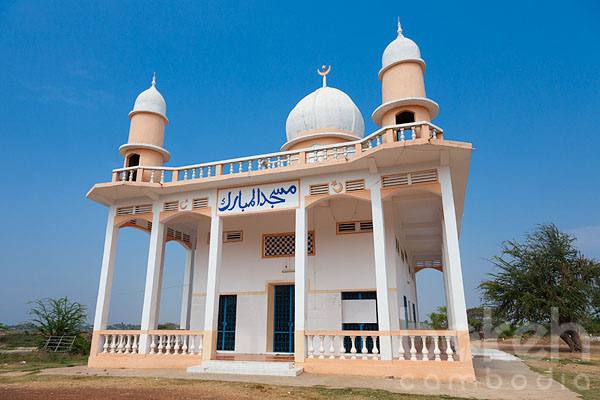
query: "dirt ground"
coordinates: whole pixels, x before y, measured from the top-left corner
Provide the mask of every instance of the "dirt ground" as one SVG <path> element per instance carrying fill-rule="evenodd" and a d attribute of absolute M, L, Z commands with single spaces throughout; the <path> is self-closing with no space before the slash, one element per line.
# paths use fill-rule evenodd
<path fill-rule="evenodd" d="M 122 400 L 173 400 L 212 399 L 216 400 L 247 399 L 259 399 L 264 400 L 304 398 L 317 400 L 324 399 L 393 399 L 404 400 L 413 399 L 426 400 L 443 398 L 452 400 L 452 397 L 409 395 L 397 394 L 381 390 L 359 389 L 328 389 L 320 387 L 298 387 L 280 386 L 252 383 L 215 381 L 209 380 L 181 380 L 148 378 L 42 376 L 24 376 L 0 380 L 0 400 L 105 400 L 109 399 Z"/>

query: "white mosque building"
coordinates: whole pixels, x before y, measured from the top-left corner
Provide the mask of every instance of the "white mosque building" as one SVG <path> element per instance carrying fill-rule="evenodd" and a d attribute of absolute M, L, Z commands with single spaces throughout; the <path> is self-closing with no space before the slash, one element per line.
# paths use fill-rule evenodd
<path fill-rule="evenodd" d="M 299 101 L 286 118 L 286 141 L 278 152 L 179 167 L 165 166 L 171 156 L 164 146 L 164 129 L 168 122 L 166 104 L 155 83 L 138 96 L 129 115 L 131 122 L 128 141 L 118 149 L 124 158 L 124 167 L 113 170 L 111 182 L 94 184 L 87 197 L 109 208 L 89 366 L 105 368 L 179 368 L 198 373 L 222 373 L 294 375 L 304 372 L 314 373 L 454 379 L 474 379 L 461 268 L 459 239 L 472 145 L 455 139 L 433 123 L 440 106 L 426 96 L 424 81 L 425 62 L 416 43 L 404 36 L 399 23 L 397 37 L 384 49 L 380 73 L 382 100 L 370 117 L 381 128 L 366 134 L 363 116 L 349 95 L 326 84 L 329 68 L 319 68 L 323 85 Z M 140 330 L 106 330 L 118 236 L 122 228 L 135 228 L 148 232 L 150 239 Z M 157 330 L 166 241 L 177 241 L 187 250 L 180 325 L 178 330 Z M 420 270 L 433 267 L 443 275 L 449 330 L 420 329 L 416 282 Z"/>

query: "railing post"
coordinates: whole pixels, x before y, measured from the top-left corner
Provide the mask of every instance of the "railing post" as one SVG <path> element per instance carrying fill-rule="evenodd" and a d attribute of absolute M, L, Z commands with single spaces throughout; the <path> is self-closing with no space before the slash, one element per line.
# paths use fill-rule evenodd
<path fill-rule="evenodd" d="M 144 170 L 143 168 L 137 168 L 136 171 L 136 177 L 135 181 L 138 182 L 143 182 L 143 178 Z"/>
<path fill-rule="evenodd" d="M 216 164 L 215 167 L 215 176 L 221 176 L 223 172 L 223 164 Z"/>
<path fill-rule="evenodd" d="M 174 170 L 172 171 L 171 182 L 177 182 L 179 179 L 179 170 Z"/>
<path fill-rule="evenodd" d="M 387 129 L 384 135 L 384 142 L 387 143 L 391 143 L 395 142 L 395 137 L 394 130 L 392 129 Z"/>
<path fill-rule="evenodd" d="M 420 126 L 420 138 L 423 139 L 428 139 L 430 138 L 430 134 L 429 125 L 425 123 Z"/>
<path fill-rule="evenodd" d="M 360 156 L 362 153 L 362 142 L 358 142 L 360 143 L 355 144 L 355 152 L 356 156 Z"/>

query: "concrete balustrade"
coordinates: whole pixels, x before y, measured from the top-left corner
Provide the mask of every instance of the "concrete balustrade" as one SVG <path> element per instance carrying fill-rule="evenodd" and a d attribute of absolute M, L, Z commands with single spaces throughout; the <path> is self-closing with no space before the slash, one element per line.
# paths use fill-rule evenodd
<path fill-rule="evenodd" d="M 167 167 L 141 166 L 113 169 L 113 182 L 140 182 L 161 184 L 202 179 L 260 171 L 299 167 L 309 164 L 313 165 L 323 163 L 344 162 L 368 152 L 386 143 L 393 142 L 401 142 L 436 139 L 440 141 L 443 137 L 443 130 L 437 126 L 427 121 L 419 121 L 413 123 L 385 126 L 360 140 L 337 144 L 319 146 L 318 148 L 280 152 L 180 167 Z"/>
<path fill-rule="evenodd" d="M 390 332 L 370 331 L 314 331 L 305 333 L 306 338 L 307 358 L 321 360 L 329 359 L 344 360 L 380 360 L 380 337 L 392 337 L 392 360 L 411 361 L 458 362 L 458 344 L 456 332 L 447 330 L 403 330 Z"/>

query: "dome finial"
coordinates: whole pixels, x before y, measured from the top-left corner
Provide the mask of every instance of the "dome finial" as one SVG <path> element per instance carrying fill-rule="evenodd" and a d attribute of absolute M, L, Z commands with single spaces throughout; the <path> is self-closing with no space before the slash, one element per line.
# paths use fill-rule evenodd
<path fill-rule="evenodd" d="M 322 64 L 321 69 L 317 69 L 317 73 L 321 76 L 322 76 L 323 82 L 322 87 L 326 87 L 327 86 L 327 82 L 326 77 L 330 72 L 331 70 L 331 66 L 325 67 L 327 66 L 323 65 Z"/>
<path fill-rule="evenodd" d="M 403 36 L 403 31 L 400 20 L 400 18 L 398 15 L 397 20 L 397 30 L 398 36 Z"/>
<path fill-rule="evenodd" d="M 152 86 L 155 87 L 156 85 L 156 72 L 153 73 L 152 82 Z"/>

